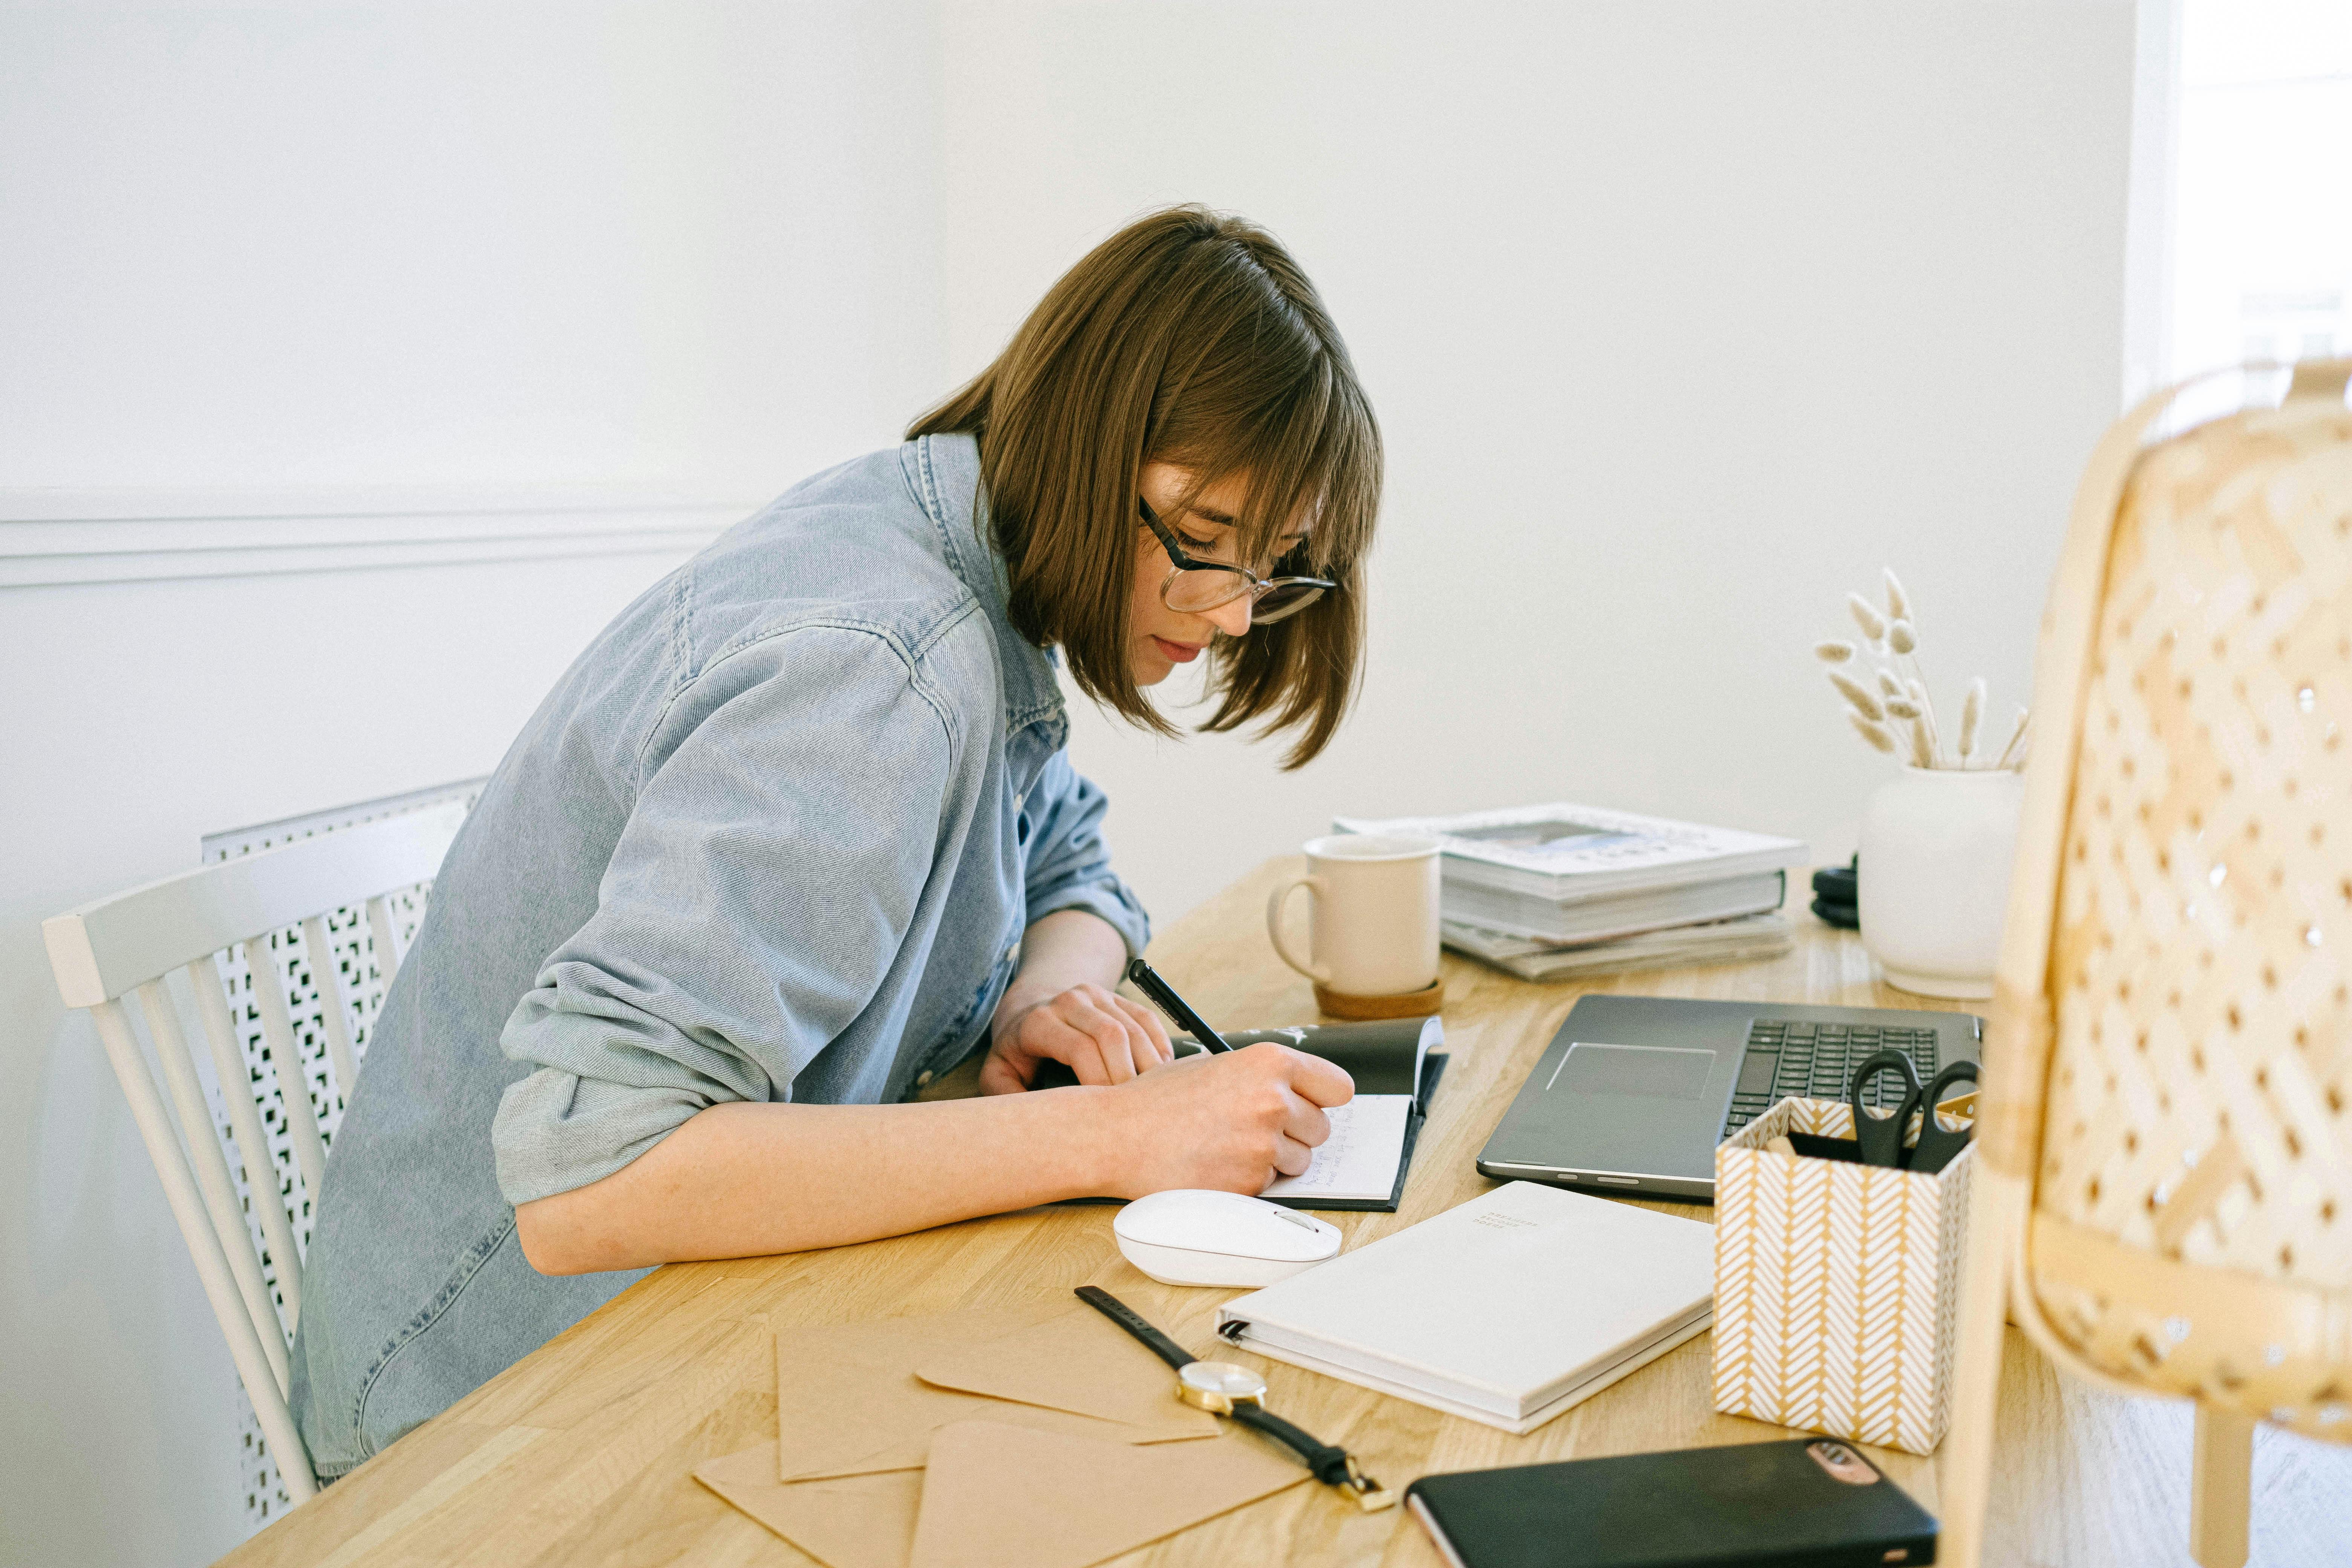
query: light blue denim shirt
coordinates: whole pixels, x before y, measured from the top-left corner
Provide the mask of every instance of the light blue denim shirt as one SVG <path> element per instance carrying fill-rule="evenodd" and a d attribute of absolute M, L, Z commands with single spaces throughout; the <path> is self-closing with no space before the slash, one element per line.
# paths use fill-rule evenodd
<path fill-rule="evenodd" d="M 513 1205 L 593 1182 L 630 1163 L 702 1109 L 728 1100 L 866 1104 L 895 1100 L 980 1047 L 1027 924 L 1066 907 L 1098 913 L 1139 952 L 1149 939 L 1144 912 L 1111 871 L 1099 831 L 1105 798 L 1067 763 L 1064 709 L 1050 659 L 1005 619 L 1003 566 L 989 544 L 971 438 L 926 437 L 813 478 L 730 532 L 629 606 L 572 666 L 506 755 L 442 867 L 422 927 L 387 999 L 328 1163 L 306 1268 L 292 1392 L 301 1430 L 321 1475 L 339 1476 L 611 1298 L 643 1271 L 551 1279 L 528 1266 L 515 1239 Z"/>

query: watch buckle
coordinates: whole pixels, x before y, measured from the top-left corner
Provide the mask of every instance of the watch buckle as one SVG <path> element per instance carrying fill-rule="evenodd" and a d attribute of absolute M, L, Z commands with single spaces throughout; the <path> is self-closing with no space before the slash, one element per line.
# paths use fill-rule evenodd
<path fill-rule="evenodd" d="M 1394 1505 L 1395 1496 L 1362 1472 L 1355 1458 L 1350 1454 L 1346 1459 L 1349 1489 L 1353 1491 L 1360 1509 L 1367 1513 L 1380 1511 Z"/>

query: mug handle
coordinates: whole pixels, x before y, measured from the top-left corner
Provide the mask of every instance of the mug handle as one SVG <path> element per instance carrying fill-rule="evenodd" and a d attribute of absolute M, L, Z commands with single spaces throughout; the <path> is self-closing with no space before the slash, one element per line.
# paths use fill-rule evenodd
<path fill-rule="evenodd" d="M 1328 985 L 1328 973 L 1299 960 L 1286 946 L 1281 929 L 1281 918 L 1290 895 L 1303 888 L 1309 892 L 1311 900 L 1318 900 L 1327 889 L 1324 879 L 1310 875 L 1295 879 L 1276 888 L 1270 896 L 1266 908 L 1266 922 L 1269 938 L 1278 956 L 1292 968 L 1319 984 Z"/>

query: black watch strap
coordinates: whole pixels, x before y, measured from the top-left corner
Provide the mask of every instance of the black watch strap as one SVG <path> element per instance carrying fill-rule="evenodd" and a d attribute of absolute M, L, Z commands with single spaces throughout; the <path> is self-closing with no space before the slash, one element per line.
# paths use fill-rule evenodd
<path fill-rule="evenodd" d="M 1318 1481 L 1352 1489 L 1349 1458 L 1343 1448 L 1324 1444 L 1302 1429 L 1265 1409 L 1261 1404 L 1236 1402 L 1230 1417 L 1295 1450 Z"/>
<path fill-rule="evenodd" d="M 1076 1295 L 1103 1313 L 1157 1354 L 1172 1368 L 1179 1371 L 1201 1358 L 1185 1350 L 1115 1297 L 1097 1287 L 1087 1286 L 1076 1289 Z"/>
<path fill-rule="evenodd" d="M 1347 1492 L 1368 1512 L 1392 1505 L 1395 1497 L 1361 1471 L 1343 1447 L 1324 1444 L 1299 1427 L 1265 1410 L 1255 1399 L 1234 1399 L 1224 1415 L 1293 1450 L 1318 1481 Z M 1077 1287 L 1076 1294 L 1150 1349 L 1178 1373 L 1201 1359 L 1192 1355 L 1115 1297 L 1097 1286 Z"/>

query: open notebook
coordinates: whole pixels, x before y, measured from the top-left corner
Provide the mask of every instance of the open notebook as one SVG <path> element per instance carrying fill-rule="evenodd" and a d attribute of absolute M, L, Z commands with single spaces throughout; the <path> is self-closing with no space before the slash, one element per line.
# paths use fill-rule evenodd
<path fill-rule="evenodd" d="M 1441 1018 L 1433 1016 L 1417 1018 L 1220 1032 L 1234 1048 L 1270 1040 L 1331 1061 L 1348 1072 L 1357 1087 L 1353 1100 L 1330 1111 L 1331 1133 L 1303 1174 L 1278 1179 L 1261 1194 L 1266 1200 L 1299 1209 L 1396 1211 L 1402 1196 L 1417 1137 L 1447 1058 L 1432 1050 L 1444 1039 Z M 1205 1048 L 1187 1035 L 1173 1037 L 1179 1057 L 1201 1054 Z M 1051 1087 L 1055 1078 L 1041 1070 L 1035 1087 Z"/>

